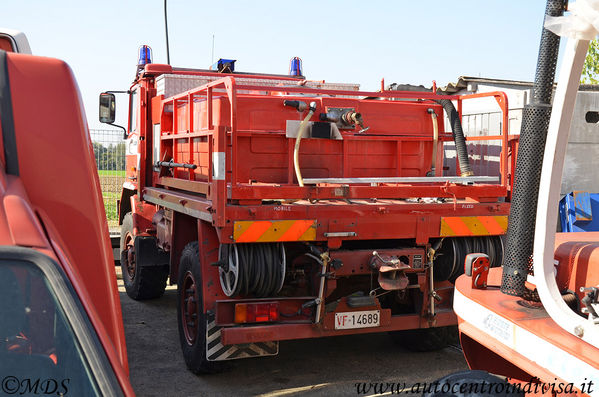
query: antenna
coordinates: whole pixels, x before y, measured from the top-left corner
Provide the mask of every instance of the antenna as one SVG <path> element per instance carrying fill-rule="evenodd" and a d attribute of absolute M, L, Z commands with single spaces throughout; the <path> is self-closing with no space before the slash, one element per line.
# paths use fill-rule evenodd
<path fill-rule="evenodd" d="M 215 36 L 213 33 L 212 38 L 212 49 L 211 60 L 211 64 L 214 64 L 214 46 L 215 40 Z"/>
<path fill-rule="evenodd" d="M 164 14 L 165 26 L 166 44 L 167 60 L 167 64 L 170 65 L 170 56 L 169 47 L 168 30 L 167 11 L 167 0 L 164 0 Z"/>

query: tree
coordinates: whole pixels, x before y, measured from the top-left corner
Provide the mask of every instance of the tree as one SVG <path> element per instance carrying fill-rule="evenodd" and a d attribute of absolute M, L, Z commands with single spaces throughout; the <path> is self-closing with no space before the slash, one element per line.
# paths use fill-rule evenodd
<path fill-rule="evenodd" d="M 93 149 L 95 157 L 96 163 L 98 169 L 104 169 L 100 167 L 103 166 L 103 160 L 101 160 L 105 158 L 106 150 L 106 149 L 101 143 L 95 142 L 93 142 Z"/>
<path fill-rule="evenodd" d="M 93 147 L 98 170 L 125 170 L 125 143 L 123 142 L 116 144 L 117 145 L 109 144 L 107 147 L 97 142 L 93 142 Z"/>
<path fill-rule="evenodd" d="M 599 42 L 596 38 L 590 42 L 590 43 L 588 52 L 585 61 L 583 68 L 580 82 L 583 84 L 599 84 Z"/>

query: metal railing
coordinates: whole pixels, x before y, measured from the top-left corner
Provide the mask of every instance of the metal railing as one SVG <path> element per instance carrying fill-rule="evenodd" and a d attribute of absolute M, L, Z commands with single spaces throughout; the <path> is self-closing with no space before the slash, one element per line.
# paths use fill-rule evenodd
<path fill-rule="evenodd" d="M 123 134 L 121 130 L 90 129 L 90 133 L 103 197 L 106 214 L 110 231 L 114 231 L 118 230 L 118 214 L 117 201 L 120 197 L 123 183 L 125 179 L 125 142 L 123 139 Z"/>

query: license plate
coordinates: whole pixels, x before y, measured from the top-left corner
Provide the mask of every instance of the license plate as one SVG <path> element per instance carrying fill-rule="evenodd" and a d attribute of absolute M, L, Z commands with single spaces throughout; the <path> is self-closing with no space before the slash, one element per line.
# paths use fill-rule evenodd
<path fill-rule="evenodd" d="M 380 326 L 380 310 L 373 310 L 371 311 L 367 311 L 345 312 L 335 313 L 335 329 L 352 329 L 359 328 L 376 327 Z"/>

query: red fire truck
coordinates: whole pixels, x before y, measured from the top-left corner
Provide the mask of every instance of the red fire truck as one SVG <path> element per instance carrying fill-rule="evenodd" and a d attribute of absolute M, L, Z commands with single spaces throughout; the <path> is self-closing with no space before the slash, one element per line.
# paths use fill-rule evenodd
<path fill-rule="evenodd" d="M 127 293 L 133 300 L 161 297 L 168 279 L 178 286 L 178 317 L 181 346 L 188 368 L 196 373 L 217 371 L 224 360 L 276 354 L 281 340 L 389 331 L 395 340 L 413 349 L 424 350 L 446 347 L 457 320 L 452 308 L 453 281 L 462 271 L 464 256 L 471 251 L 488 253 L 494 266 L 502 262 L 503 248 L 500 237 L 505 233 L 509 208 L 508 105 L 505 93 L 497 92 L 465 96 L 439 94 L 435 88 L 425 92 L 388 90 L 361 92 L 358 85 L 306 80 L 301 71 L 301 60 L 293 58 L 290 76 L 236 72 L 234 60 L 221 59 L 206 71 L 152 63 L 150 48 L 142 45 L 135 79 L 129 90 L 129 120 L 127 129 L 127 178 L 119 203 L 121 265 Z M 462 102 L 482 97 L 494 98 L 503 113 L 503 130 L 485 140 L 502 148 L 499 175 L 473 175 L 460 122 Z M 100 121 L 115 124 L 115 91 L 100 94 Z M 444 174 L 445 146 L 455 145 L 457 175 Z"/>

